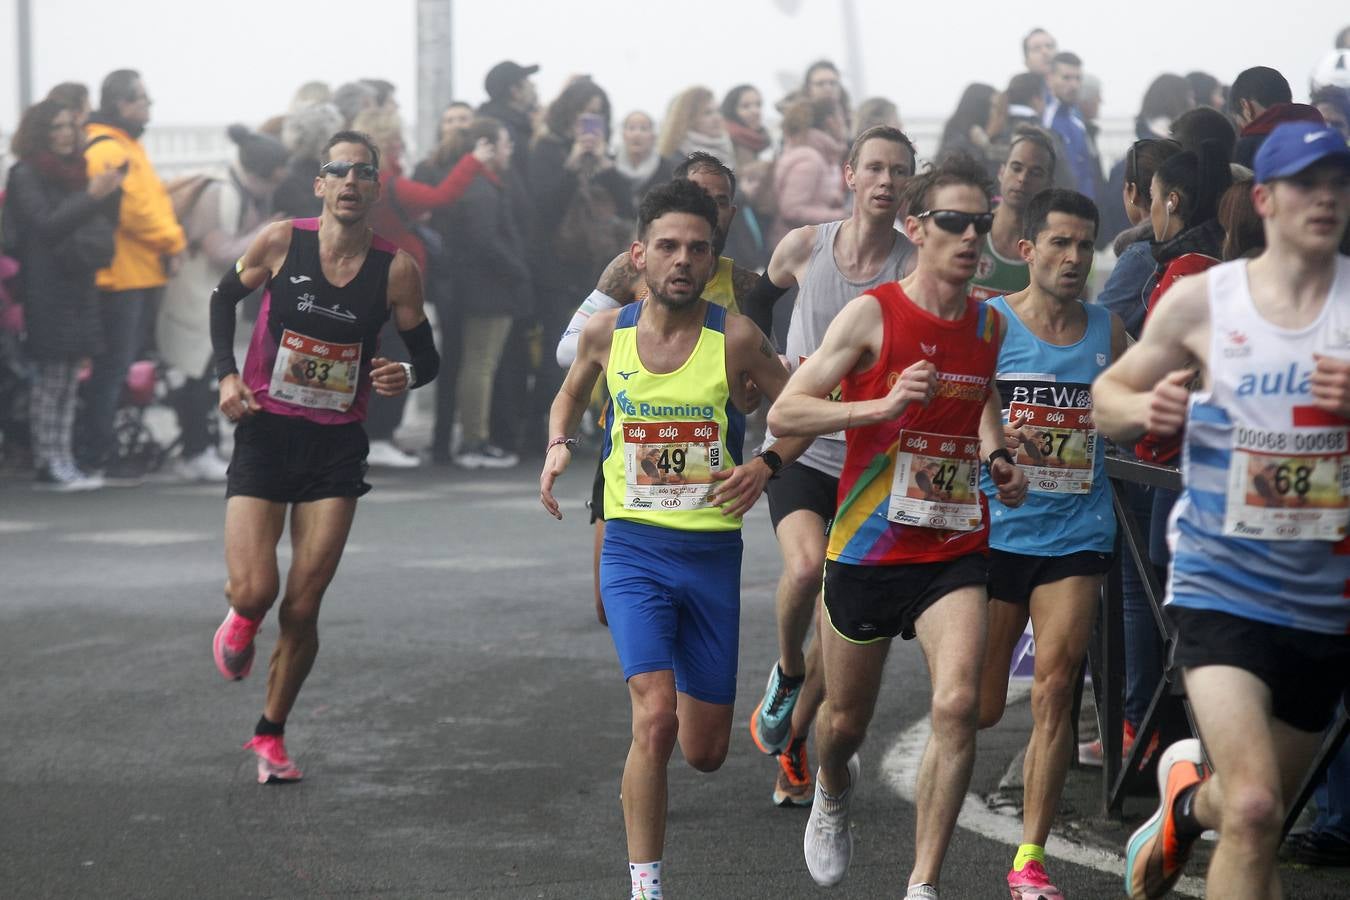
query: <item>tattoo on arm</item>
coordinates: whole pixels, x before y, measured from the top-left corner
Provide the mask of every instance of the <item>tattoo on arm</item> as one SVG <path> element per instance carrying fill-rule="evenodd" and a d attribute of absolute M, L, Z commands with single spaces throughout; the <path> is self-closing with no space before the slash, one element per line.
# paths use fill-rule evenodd
<path fill-rule="evenodd" d="M 629 254 L 625 252 L 610 263 L 603 273 L 597 285 L 599 291 L 616 300 L 624 301 L 632 298 L 634 286 L 638 279 L 639 274 L 633 265 Z"/>
<path fill-rule="evenodd" d="M 755 286 L 760 276 L 755 272 L 744 269 L 739 266 L 734 266 L 732 276 L 733 293 L 738 304 L 743 304 Z"/>
<path fill-rule="evenodd" d="M 759 350 L 761 354 L 768 358 L 775 358 L 776 355 L 774 347 L 767 337 L 761 337 L 761 340 Z"/>

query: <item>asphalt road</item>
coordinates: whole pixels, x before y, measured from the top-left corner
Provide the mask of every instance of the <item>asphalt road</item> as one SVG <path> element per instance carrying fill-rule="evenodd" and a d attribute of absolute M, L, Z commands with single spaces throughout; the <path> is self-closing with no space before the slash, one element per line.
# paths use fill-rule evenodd
<path fill-rule="evenodd" d="M 480 898 L 620 898 L 628 888 L 618 782 L 628 741 L 627 696 L 607 632 L 593 619 L 589 533 L 583 506 L 591 469 L 579 464 L 560 485 L 567 518 L 555 523 L 539 508 L 534 466 L 486 476 L 441 469 L 375 476 L 322 615 L 320 657 L 288 726 L 288 746 L 307 777 L 297 786 L 258 786 L 251 754 L 241 749 L 262 707 L 263 665 L 242 684 L 222 681 L 211 662 L 210 637 L 223 615 L 222 492 L 218 487 L 162 484 L 76 496 L 40 495 L 19 479 L 0 480 L 0 849 L 0 896 L 20 898 L 449 897 Z M 901 897 L 913 851 L 913 810 L 882 777 L 882 762 L 898 737 L 926 714 L 927 680 L 916 646 L 896 646 L 869 744 L 854 819 L 856 852 L 845 884 L 827 893 L 811 883 L 800 853 L 806 810 L 776 810 L 769 801 L 775 766 L 756 752 L 744 728 L 774 655 L 772 598 L 779 562 L 763 503 L 747 518 L 737 727 L 723 770 L 707 776 L 672 762 L 666 872 L 670 898 Z M 1005 898 L 1004 878 L 1014 847 L 961 828 L 948 854 L 943 898 Z M 1130 825 L 1095 820 L 1095 780 L 1075 772 L 1065 804 L 1076 840 L 1111 849 Z M 1025 704 L 982 740 L 974 788 L 989 790 L 1025 735 Z M 1121 896 L 1119 873 L 1059 861 L 1050 870 L 1071 899 Z M 1347 896 L 1350 881 L 1290 869 L 1288 897 Z M 264 661 L 277 632 L 270 619 L 258 640 Z M 1136 821 L 1149 813 L 1142 801 L 1128 810 Z"/>

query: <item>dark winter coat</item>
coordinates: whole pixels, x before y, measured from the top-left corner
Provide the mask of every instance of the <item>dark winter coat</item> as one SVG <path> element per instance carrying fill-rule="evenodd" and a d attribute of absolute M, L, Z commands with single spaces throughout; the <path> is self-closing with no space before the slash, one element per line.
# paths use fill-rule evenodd
<path fill-rule="evenodd" d="M 437 218 L 445 236 L 452 294 L 459 309 L 466 315 L 523 317 L 532 312 L 533 297 L 531 273 L 526 262 L 529 247 L 525 237 L 525 226 L 531 213 L 523 189 L 512 172 L 500 177 L 494 172 L 480 171 L 457 203 L 445 209 Z"/>
<path fill-rule="evenodd" d="M 535 141 L 530 151 L 528 193 L 535 210 L 535 232 L 540 252 L 535 254 L 535 278 L 541 313 L 569 314 L 592 289 L 608 262 L 624 246 L 617 242 L 614 250 L 604 258 L 579 260 L 559 249 L 560 228 L 580 184 L 580 176 L 564 167 L 571 150 L 571 143 L 553 135 L 547 135 Z M 608 193 L 619 217 L 629 222 L 633 220 L 632 198 L 627 179 L 614 167 L 595 173 L 591 182 L 593 186 Z"/>
<path fill-rule="evenodd" d="M 14 254 L 21 264 L 20 283 L 30 356 L 40 360 L 74 360 L 98 354 L 102 349 L 102 331 L 94 269 L 81 266 L 72 247 L 77 230 L 86 237 L 97 230 L 110 247 L 121 193 L 117 191 L 98 201 L 81 188 L 66 187 L 47 178 L 32 164 L 21 161 L 10 170 L 5 205 L 6 233 L 15 236 Z"/>
<path fill-rule="evenodd" d="M 1241 130 L 1234 152 L 1234 162 L 1253 169 L 1256 154 L 1268 135 L 1279 125 L 1291 122 L 1311 122 L 1322 124 L 1326 121 L 1317 107 L 1299 103 L 1279 103 L 1267 108 L 1251 122 Z"/>

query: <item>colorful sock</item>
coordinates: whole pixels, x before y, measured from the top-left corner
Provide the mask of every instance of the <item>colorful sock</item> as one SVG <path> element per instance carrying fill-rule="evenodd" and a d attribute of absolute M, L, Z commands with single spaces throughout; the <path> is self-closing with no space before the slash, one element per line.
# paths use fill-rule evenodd
<path fill-rule="evenodd" d="M 1013 871 L 1020 872 L 1029 861 L 1036 861 L 1044 867 L 1046 860 L 1044 847 L 1039 845 L 1023 843 L 1019 847 L 1013 863 Z"/>
<path fill-rule="evenodd" d="M 1177 796 L 1173 806 L 1174 821 L 1177 835 L 1184 839 L 1193 839 L 1202 834 L 1207 828 L 1195 818 L 1194 803 L 1200 784 L 1195 784 L 1185 789 Z"/>
<path fill-rule="evenodd" d="M 271 721 L 264 716 L 260 717 L 259 721 L 255 727 L 255 735 L 262 736 L 283 736 L 284 732 L 285 722 L 275 723 Z"/>
<path fill-rule="evenodd" d="M 662 900 L 663 896 L 660 871 L 662 863 L 658 860 L 653 862 L 629 864 L 632 890 L 631 896 L 632 900 Z"/>

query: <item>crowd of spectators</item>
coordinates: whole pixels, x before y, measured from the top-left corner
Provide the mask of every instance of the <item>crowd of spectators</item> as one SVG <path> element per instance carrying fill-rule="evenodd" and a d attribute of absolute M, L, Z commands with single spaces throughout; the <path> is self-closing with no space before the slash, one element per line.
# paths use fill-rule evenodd
<path fill-rule="evenodd" d="M 14 137 L 4 249 L 19 265 L 8 286 L 20 299 L 27 319 L 23 369 L 31 395 L 23 434 L 1 422 L 9 460 L 28 452 L 41 485 L 83 490 L 129 474 L 118 412 L 133 363 L 153 357 L 166 379 L 181 435 L 164 470 L 188 479 L 219 480 L 225 475 L 206 360 L 205 300 L 214 281 L 264 225 L 277 219 L 318 215 L 312 182 L 324 140 L 341 127 L 367 131 L 382 149 L 383 197 L 374 217 L 375 229 L 412 255 L 421 267 L 448 364 L 438 384 L 430 446 L 405 450 L 393 440 L 405 413 L 402 400 L 378 400 L 370 409 L 371 464 L 409 468 L 429 464 L 508 467 L 542 447 L 545 408 L 559 381 L 547 350 L 608 261 L 631 237 L 633 212 L 642 195 L 692 151 L 710 152 L 737 171 L 739 209 L 725 252 L 750 269 L 763 268 L 779 237 L 795 227 L 844 217 L 850 200 L 840 174 L 846 148 L 860 130 L 880 124 L 904 128 L 899 107 L 890 97 L 868 97 L 854 105 L 837 65 L 819 59 L 784 97 L 769 98 L 757 85 L 689 86 L 660 108 L 612 111 L 606 90 L 587 76 L 573 78 L 547 104 L 537 95 L 535 66 L 504 60 L 485 74 L 481 105 L 456 100 L 443 110 L 436 145 L 408 159 L 404 117 L 393 84 L 376 78 L 300 85 L 283 112 L 253 127 L 228 127 L 236 152 L 224 175 L 160 179 L 140 140 L 154 107 L 137 71 L 113 71 L 100 86 L 95 109 L 84 86 L 65 82 L 27 111 Z M 969 84 L 942 130 L 938 153 L 968 153 L 996 177 L 1019 131 L 1036 130 L 1055 148 L 1057 182 L 1095 198 L 1103 213 L 1102 249 L 1114 247 L 1121 263 L 1105 297 L 1119 303 L 1124 278 L 1151 277 L 1198 234 L 1211 245 L 1223 235 L 1178 213 L 1158 235 L 1148 229 L 1151 166 L 1162 163 L 1150 142 L 1179 142 L 1194 155 L 1246 164 L 1263 137 L 1279 122 L 1315 118 L 1350 133 L 1349 52 L 1340 48 L 1315 65 L 1307 103 L 1295 103 L 1289 82 L 1266 66 L 1235 73 L 1230 86 L 1208 72 L 1160 73 L 1145 91 L 1134 120 L 1138 141 L 1121 160 L 1104 160 L 1098 145 L 1100 88 L 1086 59 L 1059 47 L 1052 33 L 1036 27 L 1021 41 L 1024 66 L 1003 86 Z M 1141 309 L 1120 309 L 1128 322 L 1142 318 Z"/>
<path fill-rule="evenodd" d="M 141 140 L 154 108 L 148 88 L 136 70 L 114 70 L 99 86 L 96 108 L 85 86 L 63 82 L 25 111 L 13 134 L 3 211 L 3 264 L 0 268 L 0 369 L 9 412 L 17 392 L 26 392 L 25 414 L 0 418 L 7 470 L 30 463 L 38 486 L 63 491 L 91 490 L 145 474 L 145 460 L 131 458 L 120 412 L 144 359 L 151 357 L 179 429 L 167 472 L 188 480 L 221 481 L 226 476 L 212 383 L 206 301 L 219 275 L 271 221 L 319 215 L 313 184 L 327 137 L 345 127 L 369 133 L 380 148 L 382 196 L 373 216 L 374 229 L 414 257 L 423 274 L 445 362 L 437 385 L 430 445 L 422 454 L 396 445 L 404 399 L 374 398 L 368 420 L 372 465 L 408 468 L 434 464 L 506 468 L 544 449 L 547 406 L 561 379 L 550 348 L 605 266 L 631 239 L 638 200 L 692 152 L 711 153 L 736 171 L 740 212 L 726 252 L 751 269 L 762 269 L 779 238 L 795 227 L 841 219 L 849 214 L 841 167 L 853 136 L 874 125 L 904 126 L 895 101 L 873 96 L 853 105 L 838 67 L 823 59 L 808 66 L 799 85 L 771 106 L 758 86 L 738 83 L 721 95 L 701 84 L 680 91 L 664 109 L 613 110 L 603 86 L 578 76 L 544 104 L 533 81 L 539 67 L 504 60 L 485 74 L 483 104 L 455 101 L 442 112 L 436 145 L 412 160 L 406 151 L 404 117 L 392 83 L 378 79 L 300 85 L 284 112 L 255 127 L 228 126 L 235 153 L 223 175 L 193 175 L 162 181 Z M 1207 72 L 1163 73 L 1151 81 L 1134 116 L 1135 141 L 1119 160 L 1103 160 L 1099 146 L 1101 89 L 1090 64 L 1037 27 L 1022 42 L 1024 65 L 1004 86 L 969 84 L 942 131 L 938 154 L 966 153 L 997 178 L 1013 147 L 1030 131 L 1052 161 L 1056 183 L 1095 199 L 1103 217 L 1099 244 L 1115 262 L 1097 300 L 1119 315 L 1134 336 L 1175 279 L 1260 250 L 1263 234 L 1251 201 L 1251 162 L 1272 128 L 1289 121 L 1323 121 L 1350 140 L 1350 28 L 1314 67 L 1304 104 L 1282 72 L 1260 65 L 1233 74 L 1231 85 Z M 1126 570 L 1127 742 L 1132 741 L 1162 668 L 1161 646 L 1136 573 Z M 1309 859 L 1350 858 L 1344 758 L 1329 801 L 1331 843 L 1308 842 Z M 1175 495 L 1140 488 L 1128 501 L 1151 535 L 1152 562 L 1166 566 L 1165 522 Z M 1121 451 L 1163 465 L 1175 460 L 1176 442 L 1144 442 Z"/>

